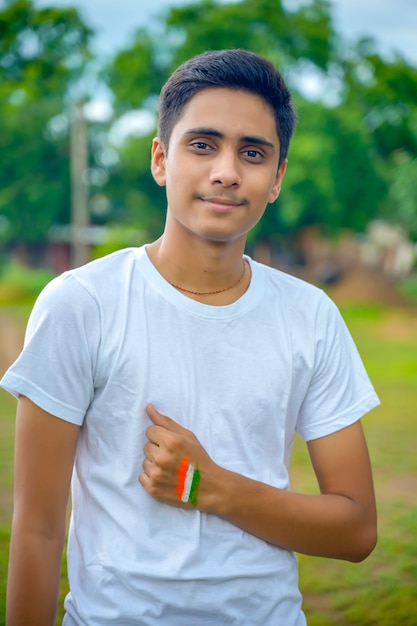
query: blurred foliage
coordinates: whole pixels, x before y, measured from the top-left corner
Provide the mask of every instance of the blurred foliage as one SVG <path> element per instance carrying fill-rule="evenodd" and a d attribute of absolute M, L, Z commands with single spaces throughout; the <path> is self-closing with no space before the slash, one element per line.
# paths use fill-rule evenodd
<path fill-rule="evenodd" d="M 159 90 L 174 68 L 185 59 L 207 49 L 240 47 L 250 49 L 271 59 L 281 71 L 292 89 L 299 114 L 299 122 L 289 154 L 289 166 L 281 195 L 249 237 L 250 246 L 260 240 L 275 247 L 291 240 L 301 227 L 315 225 L 331 235 L 343 227 L 362 232 L 370 220 L 378 216 L 399 224 L 413 237 L 417 238 L 417 202 L 415 186 L 417 167 L 417 70 L 398 56 L 387 60 L 378 53 L 376 42 L 367 37 L 348 47 L 334 30 L 328 0 L 292 3 L 287 0 L 242 0 L 238 3 L 203 0 L 165 11 L 156 25 L 138 30 L 130 42 L 103 68 L 99 79 L 111 90 L 113 115 L 108 121 L 89 123 L 90 167 L 86 174 L 90 188 L 91 221 L 101 224 L 119 223 L 147 232 L 150 239 L 159 236 L 163 228 L 166 204 L 165 193 L 153 180 L 149 169 L 151 140 L 156 124 L 126 138 L 117 137 L 116 128 L 131 112 L 140 110 L 156 121 Z M 3 162 L 0 168 L 0 240 L 4 243 L 45 241 L 51 224 L 69 222 L 69 103 L 88 82 L 92 59 L 88 46 L 92 33 L 73 8 L 35 9 L 31 0 L 9 0 L 0 12 L 0 149 Z M 320 86 L 314 98 L 307 93 L 305 85 L 313 76 Z"/>
<path fill-rule="evenodd" d="M 24 267 L 15 261 L 10 261 L 2 269 L 0 276 L 0 304 L 7 304 L 27 301 L 32 302 L 33 300 L 54 276 L 52 272 L 44 269 L 29 269 Z"/>
<path fill-rule="evenodd" d="M 82 22 L 75 10 L 71 8 L 55 8 L 35 9 L 30 0 L 8 1 L 0 15 L 0 213 L 4 217 L 2 222 L 8 241 L 38 242 L 44 240 L 49 226 L 55 222 L 69 222 L 69 168 L 67 99 L 69 91 L 82 77 L 86 63 L 91 57 L 88 47 L 88 41 L 92 33 Z"/>

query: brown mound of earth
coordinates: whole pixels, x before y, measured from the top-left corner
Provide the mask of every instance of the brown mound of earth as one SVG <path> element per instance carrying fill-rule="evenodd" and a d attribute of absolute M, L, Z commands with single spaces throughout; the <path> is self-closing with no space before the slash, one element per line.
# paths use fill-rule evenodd
<path fill-rule="evenodd" d="M 396 286 L 381 270 L 361 268 L 356 268 L 347 273 L 336 283 L 329 290 L 329 296 L 338 304 L 379 304 L 391 306 L 406 306 L 408 303 L 404 296 L 400 293 Z"/>

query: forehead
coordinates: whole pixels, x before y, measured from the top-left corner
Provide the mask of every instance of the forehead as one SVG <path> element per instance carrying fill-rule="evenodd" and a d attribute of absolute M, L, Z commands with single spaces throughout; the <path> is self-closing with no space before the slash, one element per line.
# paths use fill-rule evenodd
<path fill-rule="evenodd" d="M 274 144 L 279 144 L 274 113 L 269 104 L 259 96 L 244 90 L 217 87 L 204 89 L 193 96 L 184 108 L 182 115 L 174 127 L 172 134 L 178 137 L 183 135 L 193 128 L 211 128 L 219 131 L 226 136 L 244 136 L 251 135 L 264 137 Z"/>

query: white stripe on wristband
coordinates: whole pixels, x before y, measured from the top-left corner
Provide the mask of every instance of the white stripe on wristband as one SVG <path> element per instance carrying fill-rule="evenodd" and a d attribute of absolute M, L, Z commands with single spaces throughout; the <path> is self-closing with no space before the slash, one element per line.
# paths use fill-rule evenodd
<path fill-rule="evenodd" d="M 190 500 L 189 499 L 192 483 L 194 472 L 194 467 L 191 463 L 190 465 L 189 463 L 185 478 L 184 487 L 183 493 L 181 499 L 182 502 L 186 503 Z"/>

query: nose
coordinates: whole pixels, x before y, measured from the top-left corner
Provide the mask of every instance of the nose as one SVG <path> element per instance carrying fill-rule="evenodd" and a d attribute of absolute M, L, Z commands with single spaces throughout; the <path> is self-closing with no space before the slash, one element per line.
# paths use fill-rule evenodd
<path fill-rule="evenodd" d="M 238 187 L 241 183 L 241 176 L 239 160 L 237 155 L 231 150 L 223 150 L 218 153 L 217 157 L 214 161 L 210 176 L 210 182 L 213 184 L 217 184 L 226 187 Z"/>

